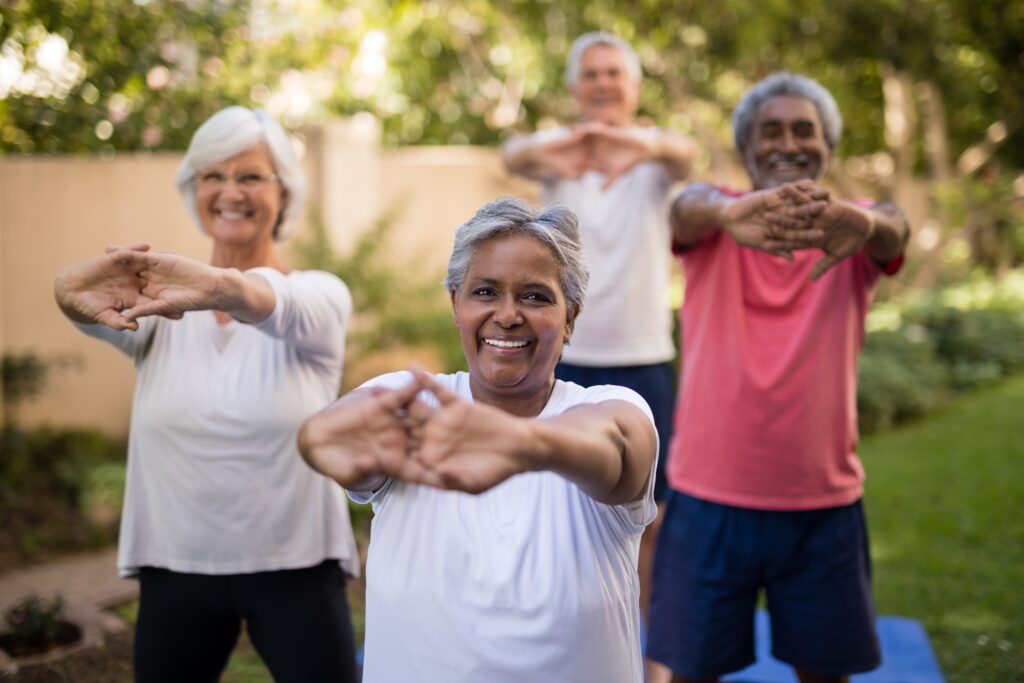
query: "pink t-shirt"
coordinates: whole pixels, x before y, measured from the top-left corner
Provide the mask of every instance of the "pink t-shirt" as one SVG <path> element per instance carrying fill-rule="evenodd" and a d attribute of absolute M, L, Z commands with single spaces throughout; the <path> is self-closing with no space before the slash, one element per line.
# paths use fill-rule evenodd
<path fill-rule="evenodd" d="M 858 438 L 856 400 L 857 355 L 864 341 L 866 312 L 882 269 L 862 251 L 836 265 L 815 283 L 808 279 L 811 268 L 822 253 L 818 250 L 797 251 L 792 263 L 755 249 L 743 248 L 721 230 L 702 243 L 679 252 L 685 271 L 687 291 L 681 317 L 683 336 L 683 368 L 667 477 L 673 488 L 704 500 L 741 507 L 775 510 L 803 510 L 851 504 L 862 496 L 864 472 L 856 452 Z M 902 262 L 902 255 L 884 269 L 895 274 Z"/>

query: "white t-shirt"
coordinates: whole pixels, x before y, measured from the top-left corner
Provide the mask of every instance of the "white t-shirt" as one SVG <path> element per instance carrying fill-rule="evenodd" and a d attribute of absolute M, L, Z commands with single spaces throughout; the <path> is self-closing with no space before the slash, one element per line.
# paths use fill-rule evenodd
<path fill-rule="evenodd" d="M 573 683 L 640 683 L 642 679 L 637 562 L 641 532 L 656 514 L 651 485 L 642 500 L 616 507 L 599 503 L 563 477 L 547 471 L 519 474 L 479 496 L 391 480 L 369 498 L 350 493 L 356 501 L 373 503 L 374 513 L 367 569 L 364 683 Z M 632 390 L 613 386 L 582 387 L 558 380 L 541 417 L 553 417 L 578 404 L 626 400 L 651 415 L 645 401 Z M 466 400 L 472 400 L 468 374 L 437 375 L 437 380 Z M 398 387 L 410 381 L 405 372 L 377 377 L 366 385 Z"/>
<path fill-rule="evenodd" d="M 591 274 L 587 295 L 570 343 L 564 347 L 562 361 L 573 364 L 598 367 L 642 365 L 670 361 L 674 356 L 670 294 L 671 243 L 668 222 L 668 197 L 674 181 L 662 165 L 653 161 L 639 164 L 623 175 L 608 190 L 602 190 L 605 175 L 591 171 L 576 180 L 564 178 L 544 183 L 544 203 L 561 203 L 577 214 L 584 253 Z M 643 134 L 657 135 L 657 128 L 636 128 Z"/>
<path fill-rule="evenodd" d="M 135 360 L 137 375 L 130 430 L 126 494 L 120 534 L 118 565 L 121 576 L 133 576 L 140 566 L 154 566 L 181 572 L 209 574 L 244 573 L 306 567 L 336 557 L 350 575 L 358 575 L 359 565 L 344 492 L 336 483 L 307 467 L 296 450 L 296 433 L 303 420 L 336 398 L 341 376 L 346 328 L 353 308 L 347 287 L 333 275 L 318 271 L 292 272 L 287 276 L 269 267 L 249 270 L 265 278 L 275 291 L 276 305 L 269 318 L 255 325 L 232 322 L 219 327 L 212 311 L 189 312 L 179 321 L 156 317 L 141 318 L 138 331 L 116 331 L 101 325 L 79 325 L 87 334 L 109 341 Z"/>

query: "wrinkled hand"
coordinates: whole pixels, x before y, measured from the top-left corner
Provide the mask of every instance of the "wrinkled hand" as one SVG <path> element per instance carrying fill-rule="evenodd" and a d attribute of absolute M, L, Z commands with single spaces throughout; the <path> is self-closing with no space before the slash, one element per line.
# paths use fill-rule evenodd
<path fill-rule="evenodd" d="M 144 263 L 141 272 L 146 284 L 142 291 L 144 298 L 125 312 L 125 317 L 132 320 L 151 315 L 157 315 L 179 320 L 185 312 L 195 310 L 218 309 L 217 300 L 218 288 L 221 281 L 218 268 L 170 252 L 151 252 L 142 256 Z"/>
<path fill-rule="evenodd" d="M 817 280 L 829 269 L 844 259 L 858 252 L 870 237 L 874 229 L 874 219 L 868 211 L 852 204 L 840 201 L 830 201 L 827 206 L 814 221 L 814 227 L 824 233 L 820 246 L 824 254 L 814 265 L 810 276 L 812 280 Z"/>
<path fill-rule="evenodd" d="M 515 450 L 525 439 L 520 420 L 499 409 L 482 404 L 465 401 L 443 386 L 431 375 L 420 369 L 413 369 L 414 374 L 419 384 L 438 399 L 440 406 L 423 424 L 421 441 L 410 455 L 438 476 L 441 487 L 471 493 L 480 493 L 497 485 L 514 475 L 527 471 L 529 464 Z"/>
<path fill-rule="evenodd" d="M 149 247 L 145 244 L 140 244 L 128 249 L 109 248 L 104 255 L 87 260 L 64 269 L 55 280 L 55 297 L 59 306 L 70 319 L 84 323 L 100 323 L 117 330 L 138 329 L 138 323 L 124 312 L 134 307 L 147 304 L 150 300 L 143 292 L 146 282 L 144 276 L 140 274 L 144 269 L 145 254 Z"/>
<path fill-rule="evenodd" d="M 309 419 L 300 432 L 299 445 L 304 457 L 318 471 L 349 487 L 377 488 L 389 477 L 443 489 L 480 493 L 527 469 L 529 464 L 514 451 L 523 438 L 520 420 L 496 408 L 463 400 L 422 369 L 412 368 L 413 381 L 397 390 L 375 388 L 348 402 L 344 401 Z M 420 394 L 424 390 L 436 396 L 437 406 L 423 401 Z"/>
<path fill-rule="evenodd" d="M 422 386 L 415 380 L 406 386 L 396 389 L 373 388 L 365 395 L 335 405 L 309 419 L 300 431 L 299 448 L 306 460 L 321 473 L 348 487 L 369 483 L 379 485 L 387 477 L 392 476 L 406 481 L 419 482 L 440 486 L 441 482 L 437 475 L 427 470 L 409 454 L 418 440 L 409 434 L 415 429 L 408 423 L 410 406 L 420 403 L 420 410 L 428 408 L 416 399 Z"/>
<path fill-rule="evenodd" d="M 791 261 L 793 250 L 818 247 L 825 236 L 825 232 L 814 222 L 827 206 L 828 193 L 802 182 L 749 193 L 733 201 L 725 210 L 723 227 L 741 245 L 762 250 Z"/>
<path fill-rule="evenodd" d="M 579 179 L 588 169 L 590 150 L 585 138 L 585 131 L 573 129 L 569 135 L 544 144 L 537 150 L 538 160 L 553 171 L 560 178 Z"/>

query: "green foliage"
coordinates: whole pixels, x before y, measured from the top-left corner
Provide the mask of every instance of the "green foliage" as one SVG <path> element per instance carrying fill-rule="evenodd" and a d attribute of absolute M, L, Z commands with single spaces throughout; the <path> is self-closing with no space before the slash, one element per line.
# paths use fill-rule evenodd
<path fill-rule="evenodd" d="M 18 641 L 23 647 L 44 647 L 57 639 L 63 614 L 64 604 L 60 595 L 56 595 L 51 602 L 34 595 L 30 595 L 6 611 L 4 618 L 8 630 L 6 636 L 10 639 Z"/>
<path fill-rule="evenodd" d="M 858 393 L 858 406 L 861 429 L 866 432 L 882 429 L 927 413 L 949 394 L 1000 381 L 1024 368 L 1024 271 L 1016 270 L 1001 278 L 978 276 L 967 282 L 879 307 L 868 320 L 878 327 L 870 332 L 860 358 Z"/>
<path fill-rule="evenodd" d="M 495 144 L 515 128 L 532 128 L 544 119 L 569 120 L 573 114 L 563 83 L 564 61 L 573 38 L 587 30 L 604 29 L 619 33 L 638 49 L 647 76 L 642 95 L 643 114 L 661 124 L 729 139 L 727 115 L 747 83 L 782 67 L 811 74 L 833 89 L 849 124 L 842 153 L 868 154 L 884 147 L 882 78 L 887 69 L 897 69 L 919 83 L 934 83 L 942 94 L 954 154 L 980 141 L 993 121 L 1005 118 L 1009 135 L 999 153 L 1012 168 L 1024 167 L 1020 125 L 1024 115 L 1024 4 L 954 0 L 863 0 L 771 2 L 760 0 L 606 2 L 509 0 L 398 0 L 391 2 L 316 0 L 299 3 L 212 0 L 125 2 L 117 0 L 15 0 L 0 5 L 0 39 L 32 75 L 0 101 L 3 125 L 0 149 L 13 152 L 106 151 L 136 149 L 182 149 L 196 126 L 218 108 L 231 103 L 265 106 L 296 127 L 329 115 L 368 111 L 382 120 L 386 144 Z M 38 49 L 51 33 L 65 39 L 74 68 L 65 83 L 37 67 L 47 59 Z"/>
<path fill-rule="evenodd" d="M 41 392 L 46 383 L 49 367 L 38 355 L 30 352 L 22 354 L 4 354 L 0 360 L 0 386 L 2 390 L 4 413 L 7 419 L 11 419 L 12 412 L 22 401 L 32 398 Z"/>
<path fill-rule="evenodd" d="M 437 351 L 446 372 L 464 368 L 465 361 L 452 321 L 449 305 L 441 287 L 443 275 L 438 273 L 424 275 L 420 269 L 409 264 L 396 262 L 389 248 L 389 240 L 393 239 L 394 213 L 389 213 L 361 234 L 351 252 L 343 256 L 337 254 L 321 221 L 313 219 L 314 236 L 305 242 L 297 241 L 294 250 L 304 266 L 331 272 L 339 276 L 350 288 L 355 308 L 353 324 L 347 340 L 347 362 L 356 363 L 376 353 L 404 347 L 429 347 Z"/>
<path fill-rule="evenodd" d="M 860 358 L 858 385 L 858 411 L 861 429 L 865 433 L 887 428 L 894 424 L 924 415 L 934 407 L 942 395 L 946 382 L 946 371 L 936 356 L 928 339 L 915 341 L 903 331 L 880 331 L 870 335 L 869 340 Z"/>

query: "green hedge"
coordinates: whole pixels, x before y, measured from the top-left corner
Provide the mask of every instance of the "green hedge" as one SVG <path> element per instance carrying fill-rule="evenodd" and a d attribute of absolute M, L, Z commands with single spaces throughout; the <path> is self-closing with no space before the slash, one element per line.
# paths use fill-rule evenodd
<path fill-rule="evenodd" d="M 998 280 L 979 277 L 960 285 L 882 305 L 869 316 L 867 341 L 861 354 L 858 399 L 861 431 L 871 432 L 923 415 L 948 395 L 999 381 L 1024 369 L 1024 271 L 1014 271 Z"/>

